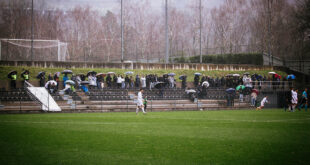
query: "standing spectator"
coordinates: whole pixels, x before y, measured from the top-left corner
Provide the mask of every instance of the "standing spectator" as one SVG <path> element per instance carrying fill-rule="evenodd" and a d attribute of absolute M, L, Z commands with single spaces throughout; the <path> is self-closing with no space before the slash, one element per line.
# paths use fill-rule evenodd
<path fill-rule="evenodd" d="M 58 72 L 54 74 L 54 81 L 58 82 L 57 83 L 56 88 L 57 91 L 59 88 L 59 78 L 60 72 Z"/>
<path fill-rule="evenodd" d="M 53 79 L 53 78 L 50 72 L 48 76 L 48 81 L 54 80 Z"/>
<path fill-rule="evenodd" d="M 89 88 L 91 89 L 95 89 L 97 85 L 97 82 L 96 84 L 97 80 L 96 76 L 92 75 L 94 74 L 89 74 L 88 78 L 89 84 Z"/>
<path fill-rule="evenodd" d="M 39 74 L 37 78 L 39 79 L 40 87 L 44 87 L 45 83 L 45 72 L 41 72 L 41 74 Z"/>
<path fill-rule="evenodd" d="M 138 88 L 140 87 L 140 79 L 139 75 L 136 75 L 135 82 L 135 87 Z"/>
<path fill-rule="evenodd" d="M 185 76 L 182 76 L 182 89 L 186 89 L 187 84 L 186 79 L 187 81 L 187 76 L 183 75 Z"/>
<path fill-rule="evenodd" d="M 123 76 L 121 76 L 121 88 L 124 89 L 126 88 L 125 79 L 124 80 Z"/>
<path fill-rule="evenodd" d="M 251 106 L 254 106 L 252 107 L 256 106 L 257 93 L 253 90 L 251 94 Z"/>
<path fill-rule="evenodd" d="M 11 89 L 16 89 L 16 84 L 17 76 L 17 72 L 15 71 L 13 71 L 9 73 L 8 78 L 12 79 L 11 80 Z"/>
<path fill-rule="evenodd" d="M 65 88 L 66 82 L 68 79 L 69 81 L 68 75 L 66 73 L 63 77 L 63 84 Z"/>
<path fill-rule="evenodd" d="M 125 88 L 129 88 L 130 84 L 130 80 L 127 74 L 125 77 Z"/>
<path fill-rule="evenodd" d="M 23 85 L 24 87 L 24 83 L 27 81 L 28 83 L 29 79 L 29 71 L 28 70 L 24 70 L 21 75 L 21 76 L 23 80 L 22 86 Z"/>
<path fill-rule="evenodd" d="M 117 83 L 118 78 L 114 73 L 113 80 L 113 87 L 116 88 L 118 84 Z"/>
<path fill-rule="evenodd" d="M 195 75 L 194 79 L 194 83 L 195 87 L 197 87 L 199 82 L 199 75 Z"/>
<path fill-rule="evenodd" d="M 129 80 L 130 88 L 134 88 L 134 81 L 132 76 L 130 76 Z"/>
<path fill-rule="evenodd" d="M 112 85 L 112 79 L 110 75 L 111 74 L 108 74 L 106 80 L 107 86 L 110 88 Z"/>
<path fill-rule="evenodd" d="M 119 74 L 117 77 L 116 83 L 117 81 L 117 87 L 120 88 L 122 87 L 122 78 Z"/>
<path fill-rule="evenodd" d="M 141 88 L 144 88 L 142 89 L 146 88 L 146 79 L 144 75 L 142 75 L 141 78 Z"/>

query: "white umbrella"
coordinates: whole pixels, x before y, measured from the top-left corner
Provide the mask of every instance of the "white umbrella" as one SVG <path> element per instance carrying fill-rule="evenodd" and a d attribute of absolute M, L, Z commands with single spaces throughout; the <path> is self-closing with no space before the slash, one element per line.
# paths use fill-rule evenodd
<path fill-rule="evenodd" d="M 57 83 L 57 82 L 53 80 L 48 81 L 45 85 L 45 89 L 46 87 L 47 89 L 49 84 L 54 84 L 56 87 Z"/>
<path fill-rule="evenodd" d="M 274 72 L 269 72 L 269 74 L 277 74 Z"/>
<path fill-rule="evenodd" d="M 240 77 L 240 74 L 233 74 L 234 77 Z"/>
<path fill-rule="evenodd" d="M 195 73 L 194 75 L 201 76 L 201 73 L 197 73 L 199 72 Z"/>
<path fill-rule="evenodd" d="M 189 90 L 184 91 L 188 94 L 191 93 L 196 93 L 196 90 L 191 89 Z"/>
<path fill-rule="evenodd" d="M 209 85 L 208 81 L 204 81 L 202 84 L 202 86 L 210 87 L 209 86 Z"/>
<path fill-rule="evenodd" d="M 124 73 L 127 75 L 132 75 L 134 73 L 132 71 L 128 71 Z"/>
<path fill-rule="evenodd" d="M 75 85 L 75 82 L 71 80 L 68 80 L 65 82 L 66 84 Z"/>

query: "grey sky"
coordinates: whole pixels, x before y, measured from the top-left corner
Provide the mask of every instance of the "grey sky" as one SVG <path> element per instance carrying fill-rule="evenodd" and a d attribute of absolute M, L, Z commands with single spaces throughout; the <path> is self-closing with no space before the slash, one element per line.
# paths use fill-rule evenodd
<path fill-rule="evenodd" d="M 78 5 L 83 6 L 89 6 L 96 10 L 98 10 L 104 12 L 108 10 L 112 10 L 120 8 L 120 0 L 45 0 L 45 4 L 50 8 L 68 9 L 73 8 Z M 211 8 L 219 6 L 224 0 L 202 0 L 202 2 L 207 8 Z M 187 7 L 190 0 L 169 0 L 172 6 L 173 5 L 179 8 L 185 8 Z M 163 0 L 150 0 L 152 7 L 152 9 L 157 10 L 161 10 L 163 7 L 165 1 Z M 126 0 L 123 1 L 126 3 Z M 136 1 L 140 1 L 142 0 L 138 0 Z"/>

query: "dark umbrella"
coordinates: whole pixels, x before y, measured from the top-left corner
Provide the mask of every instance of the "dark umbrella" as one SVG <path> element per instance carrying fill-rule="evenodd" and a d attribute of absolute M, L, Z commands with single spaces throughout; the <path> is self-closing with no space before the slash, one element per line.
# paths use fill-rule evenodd
<path fill-rule="evenodd" d="M 226 89 L 226 93 L 231 94 L 235 93 L 235 89 L 233 88 L 228 88 L 230 89 Z"/>
<path fill-rule="evenodd" d="M 181 80 L 182 80 L 187 77 L 186 75 L 182 75 L 178 78 Z"/>
<path fill-rule="evenodd" d="M 16 72 L 15 70 L 10 72 L 9 71 L 8 78 L 11 78 L 12 75 L 16 75 L 17 74 L 17 70 Z"/>
<path fill-rule="evenodd" d="M 62 74 L 72 74 L 74 73 L 70 70 L 66 70 L 62 71 Z"/>
<path fill-rule="evenodd" d="M 37 78 L 40 79 L 40 77 L 45 75 L 45 73 L 46 72 L 42 71 L 38 73 Z"/>
<path fill-rule="evenodd" d="M 94 71 L 90 71 L 87 73 L 87 76 L 92 75 L 94 75 L 98 73 Z"/>
<path fill-rule="evenodd" d="M 164 84 L 164 82 L 156 82 L 154 87 L 158 89 L 162 88 Z"/>
<path fill-rule="evenodd" d="M 168 76 L 175 76 L 177 74 L 173 73 L 169 73 Z"/>
<path fill-rule="evenodd" d="M 105 77 L 107 75 L 104 73 L 99 73 L 95 76 L 97 77 L 102 76 L 100 77 Z"/>
<path fill-rule="evenodd" d="M 89 83 L 89 81 L 81 81 L 80 84 L 83 85 L 88 85 Z"/>
<path fill-rule="evenodd" d="M 21 75 L 25 74 L 29 74 L 30 72 L 28 70 L 24 70 L 21 74 Z"/>
<path fill-rule="evenodd" d="M 196 72 L 194 75 L 201 76 L 201 73 Z"/>

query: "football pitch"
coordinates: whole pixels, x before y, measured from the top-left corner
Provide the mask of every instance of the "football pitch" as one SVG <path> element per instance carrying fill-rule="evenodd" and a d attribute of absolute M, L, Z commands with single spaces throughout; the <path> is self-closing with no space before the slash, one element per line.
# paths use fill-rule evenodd
<path fill-rule="evenodd" d="M 214 111 L 150 112 L 146 115 L 131 113 L 82 113 L 34 114 L 0 115 L 0 164 L 6 165 L 11 164 L 76 164 L 130 164 L 134 165 L 141 164 L 245 164 L 309 164 L 310 160 L 310 112 L 299 111 L 292 113 L 281 110 L 265 110 L 261 111 L 247 110 L 237 110 L 235 111 Z"/>

